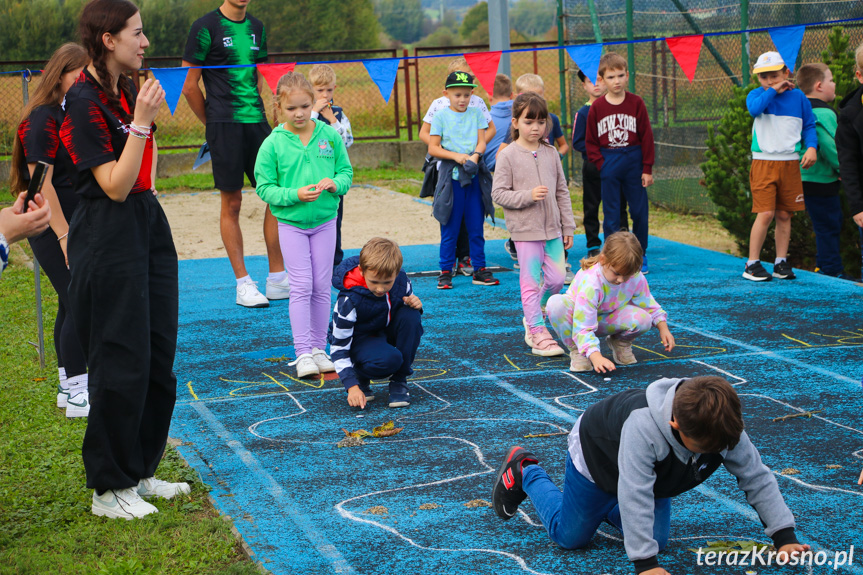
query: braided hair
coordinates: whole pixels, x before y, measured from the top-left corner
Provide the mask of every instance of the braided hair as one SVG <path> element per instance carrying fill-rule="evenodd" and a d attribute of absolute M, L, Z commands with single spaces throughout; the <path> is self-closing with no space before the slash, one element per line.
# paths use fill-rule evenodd
<path fill-rule="evenodd" d="M 135 101 L 132 95 L 131 80 L 122 73 L 117 80 L 117 94 L 113 88 L 113 77 L 107 66 L 106 60 L 109 52 L 102 38 L 105 33 L 116 35 L 125 28 L 129 19 L 140 11 L 130 0 L 92 0 L 84 8 L 81 14 L 79 25 L 79 32 L 82 44 L 86 49 L 91 59 L 91 63 L 98 74 L 98 82 L 107 97 L 108 102 L 126 123 L 131 122 L 134 112 Z M 127 113 L 123 108 L 120 101 L 120 94 L 124 95 L 130 111 Z"/>

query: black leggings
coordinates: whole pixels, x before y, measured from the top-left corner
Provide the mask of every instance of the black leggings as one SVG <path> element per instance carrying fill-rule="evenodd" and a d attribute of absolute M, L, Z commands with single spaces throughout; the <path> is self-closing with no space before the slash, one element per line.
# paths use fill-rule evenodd
<path fill-rule="evenodd" d="M 68 313 L 69 305 L 68 287 L 70 282 L 70 276 L 61 247 L 54 232 L 50 228 L 43 233 L 36 237 L 29 239 L 29 243 L 39 264 L 43 268 L 58 296 L 58 309 L 54 327 L 54 344 L 59 368 L 64 366 L 67 377 L 72 377 L 85 374 L 87 370 L 86 359 L 78 338 L 72 318 Z"/>

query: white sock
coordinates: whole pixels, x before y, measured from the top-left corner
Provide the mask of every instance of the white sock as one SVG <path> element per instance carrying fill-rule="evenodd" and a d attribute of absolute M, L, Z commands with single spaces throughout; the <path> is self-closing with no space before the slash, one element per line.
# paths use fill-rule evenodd
<path fill-rule="evenodd" d="M 748 267 L 760 261 L 760 260 L 755 259 L 757 260 L 748 260 L 746 266 Z"/>
<path fill-rule="evenodd" d="M 60 387 L 64 388 L 64 390 L 67 386 L 66 382 L 67 380 L 66 371 L 64 367 L 58 367 L 58 375 Z"/>
<path fill-rule="evenodd" d="M 279 283 L 283 281 L 287 278 L 287 272 L 285 271 L 279 272 L 269 273 L 267 280 L 270 283 Z"/>
<path fill-rule="evenodd" d="M 241 278 L 237 278 L 236 282 L 238 287 L 242 286 L 242 285 L 248 281 L 252 281 L 249 275 L 247 275 Z"/>
<path fill-rule="evenodd" d="M 78 393 L 87 391 L 88 387 L 88 374 L 86 373 L 68 378 L 66 382 L 70 392 L 70 396 L 74 396 Z"/>
<path fill-rule="evenodd" d="M 778 258 L 778 256 L 775 260 L 775 265 L 786 261 L 786 258 Z"/>

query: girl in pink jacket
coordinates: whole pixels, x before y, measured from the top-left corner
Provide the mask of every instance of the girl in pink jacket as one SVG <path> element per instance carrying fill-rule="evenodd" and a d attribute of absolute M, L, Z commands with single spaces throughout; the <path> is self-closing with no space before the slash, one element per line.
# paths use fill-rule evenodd
<path fill-rule="evenodd" d="M 518 95 L 513 104 L 512 139 L 515 145 L 508 146 L 498 154 L 493 182 L 492 199 L 504 209 L 507 228 L 515 242 L 520 270 L 520 287 L 524 316 L 525 340 L 534 354 L 542 356 L 564 355 L 564 351 L 555 341 L 544 324 L 543 310 L 549 297 L 560 292 L 564 284 L 565 272 L 564 250 L 572 247 L 575 226 L 569 192 L 557 150 L 545 142 L 546 127 L 549 116 L 545 100 L 534 92 Z"/>

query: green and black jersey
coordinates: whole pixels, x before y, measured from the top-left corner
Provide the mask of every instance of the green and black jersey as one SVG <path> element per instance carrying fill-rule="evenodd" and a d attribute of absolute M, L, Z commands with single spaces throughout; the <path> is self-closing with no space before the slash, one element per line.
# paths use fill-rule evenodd
<path fill-rule="evenodd" d="M 202 74 L 206 91 L 206 114 L 208 122 L 254 123 L 266 121 L 266 116 L 257 85 L 257 71 L 253 64 L 267 61 L 267 44 L 263 23 L 248 14 L 244 20 L 238 22 L 228 19 L 217 9 L 196 20 L 192 25 L 185 48 L 184 60 L 199 66 L 222 66 L 253 65 L 248 67 L 204 69 Z"/>

